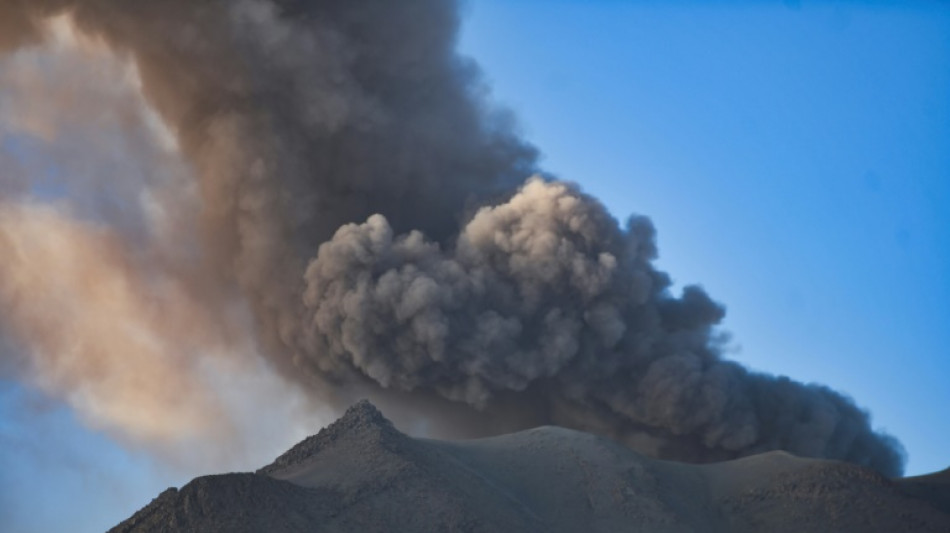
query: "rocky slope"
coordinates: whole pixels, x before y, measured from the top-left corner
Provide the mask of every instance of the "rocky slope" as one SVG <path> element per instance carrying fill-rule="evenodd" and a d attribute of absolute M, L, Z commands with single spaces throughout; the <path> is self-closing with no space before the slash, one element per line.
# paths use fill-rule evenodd
<path fill-rule="evenodd" d="M 441 441 L 411 438 L 399 432 L 369 402 L 360 402 L 329 427 L 302 442 L 257 472 L 200 477 L 179 489 L 170 489 L 111 531 L 124 533 L 191 532 L 362 532 L 366 531 L 551 532 L 601 531 L 606 532 L 950 532 L 950 485 L 947 473 L 895 481 L 858 466 L 830 461 L 808 460 L 777 452 L 711 465 L 688 465 L 650 459 L 605 439 L 566 429 L 545 427 L 498 437 L 466 441 Z"/>

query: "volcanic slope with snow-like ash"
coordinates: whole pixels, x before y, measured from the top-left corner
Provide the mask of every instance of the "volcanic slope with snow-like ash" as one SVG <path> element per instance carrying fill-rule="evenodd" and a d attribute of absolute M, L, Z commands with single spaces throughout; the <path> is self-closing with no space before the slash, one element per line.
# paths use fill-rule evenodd
<path fill-rule="evenodd" d="M 199 477 L 180 489 L 169 489 L 111 532 L 133 533 L 176 531 L 213 532 L 371 531 L 646 532 L 950 532 L 950 485 L 945 474 L 893 480 L 861 466 L 826 460 L 802 459 L 783 452 L 773 452 L 722 463 L 694 465 L 650 459 L 602 437 L 557 427 L 543 427 L 497 437 L 463 441 L 445 441 L 410 438 L 399 431 L 370 403 L 363 401 L 350 408 L 341 419 L 300 443 L 257 472 Z"/>

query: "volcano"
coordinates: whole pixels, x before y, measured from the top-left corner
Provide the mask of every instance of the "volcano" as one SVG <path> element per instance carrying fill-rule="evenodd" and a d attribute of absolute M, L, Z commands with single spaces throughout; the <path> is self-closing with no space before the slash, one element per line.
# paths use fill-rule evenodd
<path fill-rule="evenodd" d="M 836 461 L 800 458 L 784 452 L 771 452 L 720 463 L 696 465 L 648 458 L 608 439 L 583 432 L 549 426 L 483 439 L 453 441 L 413 438 L 402 433 L 365 399 L 348 409 L 343 417 L 255 472 L 198 477 L 179 489 L 170 488 L 114 529 L 110 533 L 300 531 L 353 532 L 359 531 L 560 532 L 865 532 L 950 532 L 950 469 L 927 476 L 892 480 L 866 467 Z"/>

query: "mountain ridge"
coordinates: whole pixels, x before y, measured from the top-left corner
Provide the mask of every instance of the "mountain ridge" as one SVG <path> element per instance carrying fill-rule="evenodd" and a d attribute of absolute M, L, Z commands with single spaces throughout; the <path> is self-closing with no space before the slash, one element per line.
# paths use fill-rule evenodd
<path fill-rule="evenodd" d="M 640 532 L 859 532 L 950 532 L 950 486 L 940 482 L 945 476 L 892 480 L 864 467 L 833 461 L 800 458 L 783 452 L 773 452 L 722 463 L 691 465 L 648 458 L 606 438 L 550 425 L 497 437 L 459 441 L 412 438 L 400 432 L 370 402 L 360 401 L 335 422 L 296 445 L 256 472 L 199 477 L 179 489 L 167 489 L 148 505 L 110 531 L 114 533 L 200 532 L 383 531 Z"/>

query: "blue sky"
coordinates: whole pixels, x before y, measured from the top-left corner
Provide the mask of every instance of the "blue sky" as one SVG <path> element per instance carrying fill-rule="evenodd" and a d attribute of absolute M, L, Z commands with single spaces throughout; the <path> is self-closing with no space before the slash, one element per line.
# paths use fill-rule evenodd
<path fill-rule="evenodd" d="M 68 408 L 49 401 L 12 383 L 0 380 L 0 452 L 0 470 L 3 476 L 4 491 L 16 486 L 16 490 L 0 494 L 0 524 L 6 531 L 21 533 L 61 531 L 101 531 L 113 526 L 146 503 L 160 491 L 169 486 L 182 483 L 186 479 L 178 479 L 145 453 L 128 450 L 102 434 L 84 427 Z"/>
<path fill-rule="evenodd" d="M 651 216 L 659 230 L 660 264 L 680 284 L 699 283 L 729 309 L 724 326 L 733 336 L 731 356 L 755 369 L 828 384 L 848 394 L 873 413 L 875 424 L 901 439 L 909 452 L 908 473 L 920 473 L 950 466 L 945 444 L 950 437 L 950 386 L 950 209 L 950 4 L 934 2 L 882 3 L 695 3 L 541 0 L 482 0 L 469 2 L 461 47 L 480 62 L 495 97 L 516 112 L 526 136 L 543 150 L 545 168 L 599 196 L 619 219 L 635 212 Z"/>

